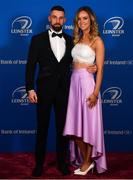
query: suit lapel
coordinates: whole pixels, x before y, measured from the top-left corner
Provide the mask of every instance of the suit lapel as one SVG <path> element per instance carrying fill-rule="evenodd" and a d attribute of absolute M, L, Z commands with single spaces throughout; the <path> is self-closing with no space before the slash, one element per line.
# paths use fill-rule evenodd
<path fill-rule="evenodd" d="M 69 44 L 68 39 L 65 33 L 63 33 L 63 36 L 66 42 L 66 45 L 64 55 L 60 61 L 61 62 L 66 55 L 67 53 L 68 46 Z"/>
<path fill-rule="evenodd" d="M 45 46 L 47 50 L 48 48 L 49 55 L 54 58 L 51 59 L 54 59 L 58 62 L 51 48 L 49 35 L 48 30 L 47 30 L 45 34 L 44 41 L 46 45 Z"/>

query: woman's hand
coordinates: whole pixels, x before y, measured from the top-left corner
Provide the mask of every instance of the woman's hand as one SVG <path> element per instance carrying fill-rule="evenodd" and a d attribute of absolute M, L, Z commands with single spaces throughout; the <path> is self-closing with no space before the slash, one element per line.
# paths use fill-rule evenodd
<path fill-rule="evenodd" d="M 89 108 L 92 108 L 96 105 L 98 98 L 95 94 L 91 94 L 86 100 L 87 104 L 88 104 Z"/>

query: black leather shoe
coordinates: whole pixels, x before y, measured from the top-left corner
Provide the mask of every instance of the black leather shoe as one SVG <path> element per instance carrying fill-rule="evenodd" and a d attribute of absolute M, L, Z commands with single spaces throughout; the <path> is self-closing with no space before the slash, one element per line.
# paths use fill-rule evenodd
<path fill-rule="evenodd" d="M 32 176 L 37 177 L 41 176 L 43 171 L 43 167 L 41 166 L 37 166 L 33 169 Z"/>
<path fill-rule="evenodd" d="M 59 165 L 58 167 L 59 171 L 63 174 L 62 175 L 66 176 L 64 175 L 69 175 L 71 173 L 67 165 L 65 164 L 61 165 Z"/>

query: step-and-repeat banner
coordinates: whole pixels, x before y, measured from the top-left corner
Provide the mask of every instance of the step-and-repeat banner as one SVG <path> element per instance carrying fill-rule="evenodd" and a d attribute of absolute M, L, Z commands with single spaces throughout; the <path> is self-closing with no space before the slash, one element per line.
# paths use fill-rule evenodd
<path fill-rule="evenodd" d="M 74 0 L 51 0 L 47 1 L 43 0 L 11 0 L 13 1 L 5 0 L 1 2 L 0 9 L 0 152 L 29 152 L 34 150 L 36 130 L 36 106 L 29 103 L 25 89 L 25 68 L 27 61 L 27 54 L 31 37 L 36 34 L 47 29 L 48 27 L 48 22 L 47 17 L 52 6 L 55 5 L 62 5 L 66 11 L 67 22 L 64 26 L 64 31 L 72 36 L 73 26 L 73 19 L 78 8 L 85 5 L 89 5 L 96 13 L 99 25 L 101 36 L 104 41 L 106 50 L 103 85 L 101 90 L 103 109 L 104 125 L 104 129 L 106 148 L 107 151 L 120 152 L 124 151 L 129 152 L 133 151 L 133 110 L 132 106 L 133 96 L 133 85 L 132 81 L 133 73 L 133 37 L 132 33 L 133 25 L 133 1 L 121 0 Z M 55 151 L 55 129 L 54 114 L 52 111 L 48 139 L 48 151 Z"/>

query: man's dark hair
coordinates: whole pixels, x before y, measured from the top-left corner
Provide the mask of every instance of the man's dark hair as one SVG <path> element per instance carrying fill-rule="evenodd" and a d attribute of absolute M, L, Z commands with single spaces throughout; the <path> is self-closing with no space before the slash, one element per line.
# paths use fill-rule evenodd
<path fill-rule="evenodd" d="M 51 9 L 52 12 L 54 10 L 63 11 L 65 15 L 65 11 L 63 7 L 58 5 L 57 6 L 53 6 Z"/>

